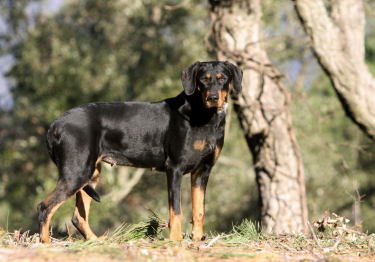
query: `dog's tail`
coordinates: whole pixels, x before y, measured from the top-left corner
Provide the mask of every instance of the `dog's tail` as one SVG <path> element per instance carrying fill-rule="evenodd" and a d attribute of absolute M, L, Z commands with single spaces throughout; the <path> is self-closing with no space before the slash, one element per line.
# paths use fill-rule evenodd
<path fill-rule="evenodd" d="M 47 132 L 47 136 L 46 141 L 47 145 L 47 149 L 50 157 L 55 164 L 57 164 L 56 161 L 53 150 L 53 142 L 56 135 L 57 128 L 56 127 L 56 122 L 53 122 Z"/>
<path fill-rule="evenodd" d="M 98 194 L 89 182 L 83 189 L 86 193 L 96 201 L 101 203 L 100 198 Z"/>

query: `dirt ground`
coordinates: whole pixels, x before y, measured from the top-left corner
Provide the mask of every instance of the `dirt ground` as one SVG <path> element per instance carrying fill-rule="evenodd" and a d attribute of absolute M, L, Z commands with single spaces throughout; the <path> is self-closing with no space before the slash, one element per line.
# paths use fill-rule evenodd
<path fill-rule="evenodd" d="M 298 252 L 289 252 L 271 251 L 260 248 L 257 251 L 252 248 L 238 247 L 215 246 L 206 248 L 199 243 L 192 243 L 186 246 L 161 248 L 157 246 L 143 244 L 131 245 L 116 245 L 73 249 L 59 245 L 41 245 L 35 244 L 27 248 L 18 247 L 12 248 L 0 248 L 0 262 L 7 261 L 11 261 L 34 262 L 38 261 L 55 262 L 80 261 L 100 262 L 103 261 L 169 261 L 243 261 L 273 261 L 271 262 L 285 261 L 375 261 L 375 253 L 363 258 L 359 252 L 340 252 L 340 254 L 330 253 L 319 253 L 315 251 L 309 252 L 304 251 Z"/>

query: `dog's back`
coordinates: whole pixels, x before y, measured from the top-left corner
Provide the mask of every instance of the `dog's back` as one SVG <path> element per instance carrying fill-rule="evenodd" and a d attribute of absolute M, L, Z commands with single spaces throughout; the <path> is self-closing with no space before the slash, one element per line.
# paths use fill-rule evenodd
<path fill-rule="evenodd" d="M 55 121 L 50 127 L 47 134 L 47 148 L 52 160 L 59 166 L 64 159 L 61 159 L 56 152 L 73 152 L 77 155 L 85 155 L 85 152 L 90 151 L 88 158 L 94 158 L 96 162 L 98 157 L 102 156 L 102 160 L 113 165 L 123 165 L 150 168 L 163 169 L 166 155 L 167 139 L 171 110 L 166 102 L 150 103 L 127 102 L 125 103 L 93 103 L 80 106 L 72 109 L 68 111 Z"/>

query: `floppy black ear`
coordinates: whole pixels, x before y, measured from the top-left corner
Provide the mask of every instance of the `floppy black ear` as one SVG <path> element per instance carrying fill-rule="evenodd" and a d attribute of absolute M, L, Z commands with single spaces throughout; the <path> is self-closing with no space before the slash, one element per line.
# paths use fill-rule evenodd
<path fill-rule="evenodd" d="M 243 70 L 238 67 L 227 61 L 225 63 L 231 72 L 233 77 L 233 86 L 235 90 L 239 93 L 242 91 L 242 83 L 241 85 L 243 74 Z"/>
<path fill-rule="evenodd" d="M 192 95 L 194 92 L 196 88 L 196 74 L 199 68 L 200 64 L 200 63 L 198 60 L 197 62 L 182 70 L 181 73 L 181 77 L 182 83 L 184 90 L 187 95 Z"/>

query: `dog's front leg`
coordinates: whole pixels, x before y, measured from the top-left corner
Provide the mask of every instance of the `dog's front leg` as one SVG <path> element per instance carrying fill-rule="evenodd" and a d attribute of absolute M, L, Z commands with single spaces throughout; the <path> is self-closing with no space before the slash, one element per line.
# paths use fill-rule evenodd
<path fill-rule="evenodd" d="M 177 241 L 182 240 L 182 235 L 181 224 L 183 216 L 181 205 L 181 182 L 183 173 L 175 169 L 169 168 L 171 169 L 167 169 L 168 196 L 169 206 L 170 219 L 169 224 L 169 240 Z"/>
<path fill-rule="evenodd" d="M 207 184 L 210 172 L 212 167 L 204 165 L 191 175 L 191 182 L 192 204 L 192 208 L 193 212 L 192 221 L 193 224 L 192 233 L 193 240 L 201 240 L 203 236 L 203 224 L 205 209 L 204 211 L 205 193 Z"/>

